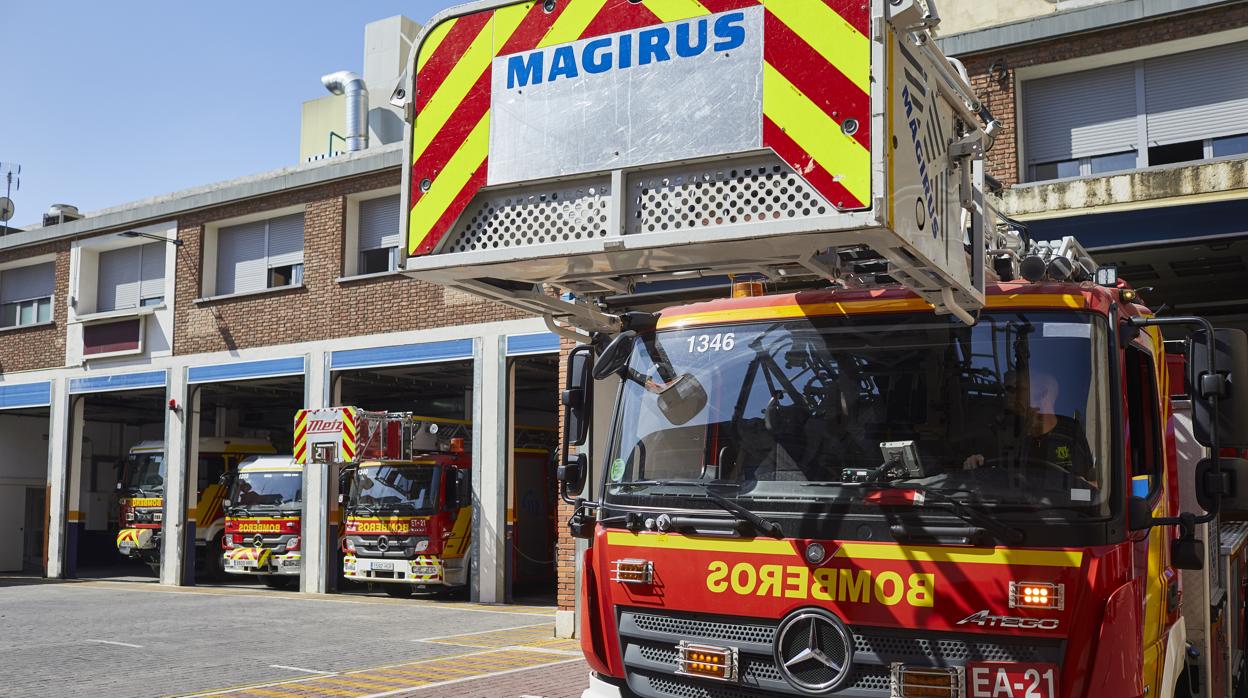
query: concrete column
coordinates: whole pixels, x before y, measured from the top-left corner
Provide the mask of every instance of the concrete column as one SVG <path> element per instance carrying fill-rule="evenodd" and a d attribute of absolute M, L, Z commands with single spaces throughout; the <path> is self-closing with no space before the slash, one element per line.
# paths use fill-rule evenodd
<path fill-rule="evenodd" d="M 64 578 L 77 578 L 78 553 L 79 539 L 83 532 L 85 523 L 82 508 L 82 497 L 84 430 L 84 417 L 85 399 L 81 396 L 70 396 L 68 443 L 67 483 L 66 488 L 66 525 Z"/>
<path fill-rule="evenodd" d="M 306 466 L 304 474 L 302 529 L 303 569 L 301 580 L 301 590 L 306 593 L 327 593 L 331 587 L 331 580 L 336 566 L 334 559 L 337 540 L 336 527 L 331 527 L 330 515 L 336 469 L 326 464 L 310 464 Z M 304 407 L 310 409 L 325 407 L 329 393 L 328 357 L 325 352 L 317 351 L 308 355 L 305 360 Z"/>
<path fill-rule="evenodd" d="M 474 340 L 473 442 L 472 461 L 474 546 L 473 555 L 473 599 L 485 603 L 500 603 L 506 600 L 506 454 L 507 419 L 506 340 L 505 335 L 488 335 Z"/>
<path fill-rule="evenodd" d="M 67 377 L 52 380 L 49 434 L 47 493 L 46 576 L 50 578 L 63 578 L 65 574 L 65 561 L 67 530 L 67 496 L 69 453 L 69 446 L 72 422 Z"/>
<path fill-rule="evenodd" d="M 183 580 L 186 585 L 196 584 L 196 565 L 199 505 L 198 486 L 198 474 L 203 421 L 202 404 L 202 386 L 188 386 L 187 390 L 189 406 L 185 423 L 185 446 L 182 450 L 186 455 L 188 485 L 188 524 L 186 536 L 187 543 L 183 555 L 184 565 Z M 220 549 L 212 547 L 210 541 L 208 554 L 221 554 Z"/>
<path fill-rule="evenodd" d="M 165 469 L 160 584 L 172 586 L 183 586 L 193 583 L 194 567 L 194 510 L 197 486 L 195 471 L 188 471 L 189 438 L 191 430 L 188 426 L 197 421 L 194 406 L 190 404 L 185 368 L 170 369 L 167 381 L 167 400 L 176 401 L 177 409 L 166 409 L 164 441 Z"/>

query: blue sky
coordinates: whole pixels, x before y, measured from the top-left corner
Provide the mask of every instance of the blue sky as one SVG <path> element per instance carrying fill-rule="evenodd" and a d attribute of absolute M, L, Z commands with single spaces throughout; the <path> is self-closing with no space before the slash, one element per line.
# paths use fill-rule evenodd
<path fill-rule="evenodd" d="M 301 102 L 327 94 L 318 77 L 341 68 L 362 72 L 363 26 L 370 21 L 402 13 L 421 23 L 456 0 L 337 0 L 261 0 L 80 2 L 4 0 L 0 7 L 0 162 L 22 164 L 22 189 L 13 195 L 18 213 L 9 224 L 21 226 L 37 222 L 50 204 L 64 202 L 88 212 L 171 191 L 296 164 L 299 156 L 298 134 Z"/>

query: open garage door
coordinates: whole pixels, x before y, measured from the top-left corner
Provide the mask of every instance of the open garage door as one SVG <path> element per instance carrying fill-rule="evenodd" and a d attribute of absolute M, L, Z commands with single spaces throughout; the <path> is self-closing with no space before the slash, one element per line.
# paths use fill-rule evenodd
<path fill-rule="evenodd" d="M 166 398 L 166 371 L 140 373 L 70 380 L 71 406 L 66 549 L 66 577 L 156 581 L 160 561 L 156 544 L 163 517 L 164 467 L 168 446 L 165 442 Z M 118 546 L 122 530 L 144 531 L 142 545 Z"/>
<path fill-rule="evenodd" d="M 50 426 L 50 383 L 0 385 L 0 446 L 6 455 L 0 459 L 0 574 L 44 575 L 46 568 L 47 496 L 48 454 Z"/>
<path fill-rule="evenodd" d="M 238 535 L 237 547 L 268 549 L 266 556 L 301 552 L 298 539 L 256 527 L 262 521 L 286 517 L 297 520 L 301 513 L 302 486 L 278 487 L 272 491 L 260 489 L 234 502 L 229 496 L 240 464 L 263 456 L 267 469 L 275 472 L 291 463 L 294 416 L 305 404 L 304 360 L 300 357 L 193 368 L 188 371 L 190 402 L 196 413 L 189 438 L 191 451 L 186 463 L 195 471 L 196 495 L 193 520 L 188 522 L 194 533 L 194 580 L 196 584 L 225 582 L 249 584 L 265 583 L 288 588 L 296 587 L 297 575 L 278 579 L 252 574 L 255 570 L 240 567 L 234 575 L 226 573 L 226 516 L 245 520 L 253 527 Z M 247 490 L 262 485 L 263 473 L 244 478 Z M 283 473 L 281 479 L 299 480 L 293 474 Z M 276 540 L 264 542 L 265 536 Z"/>
<path fill-rule="evenodd" d="M 522 603 L 554 605 L 557 591 L 556 548 L 558 519 L 557 510 L 557 483 L 554 466 L 558 443 L 558 353 L 509 357 L 509 380 L 511 397 L 510 426 L 512 450 L 508 461 L 508 599 Z M 557 352 L 558 342 L 556 338 L 553 343 Z"/>
<path fill-rule="evenodd" d="M 331 391 L 333 404 L 359 407 L 368 411 L 409 412 L 425 418 L 425 423 L 438 425 L 439 433 L 455 432 L 465 439 L 464 447 L 471 452 L 471 422 L 473 406 L 474 371 L 471 340 L 447 341 L 351 351 L 335 352 L 331 359 L 332 374 Z M 333 527 L 330 540 L 339 542 L 331 586 L 341 592 L 405 596 L 413 592 L 437 593 L 441 587 L 422 587 L 394 582 L 371 582 L 366 584 L 347 580 L 342 573 L 343 554 L 338 525 L 349 515 L 365 516 L 369 512 L 352 510 L 348 492 L 344 492 L 343 506 L 330 517 Z M 388 555 L 403 563 L 418 552 L 389 550 Z M 372 555 L 372 539 L 360 544 L 368 546 Z M 460 553 L 470 555 L 471 547 Z M 400 469 L 393 475 L 399 478 Z"/>

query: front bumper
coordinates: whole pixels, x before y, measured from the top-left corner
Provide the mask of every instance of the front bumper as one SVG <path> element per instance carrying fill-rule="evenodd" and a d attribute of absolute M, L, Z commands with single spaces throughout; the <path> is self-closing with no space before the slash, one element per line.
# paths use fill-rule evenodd
<path fill-rule="evenodd" d="M 455 586 L 465 583 L 456 579 L 462 576 L 458 567 L 447 562 L 436 556 L 420 555 L 411 559 L 388 559 L 359 557 L 346 555 L 343 562 L 344 577 L 357 581 L 368 582 L 399 583 L 417 585 L 430 585 Z"/>
<path fill-rule="evenodd" d="M 147 528 L 127 528 L 120 531 L 116 540 L 117 549 L 123 556 L 132 557 L 141 557 L 145 551 L 154 551 L 159 546 L 159 529 Z"/>
<path fill-rule="evenodd" d="M 582 693 L 581 698 L 626 698 L 633 695 L 615 684 L 609 683 L 601 678 L 595 673 L 591 671 L 589 675 L 589 687 Z"/>
<path fill-rule="evenodd" d="M 272 554 L 270 550 L 262 548 L 234 548 L 224 552 L 224 571 L 233 574 L 289 576 L 297 576 L 301 573 L 302 559 L 301 553 Z"/>

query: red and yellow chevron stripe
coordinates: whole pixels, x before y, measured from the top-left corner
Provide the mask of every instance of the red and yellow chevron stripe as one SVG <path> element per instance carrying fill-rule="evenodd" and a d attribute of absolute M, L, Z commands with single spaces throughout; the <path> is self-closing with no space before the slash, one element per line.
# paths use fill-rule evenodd
<path fill-rule="evenodd" d="M 449 19 L 434 27 L 423 42 L 417 59 L 414 95 L 417 116 L 412 134 L 408 232 L 409 255 L 431 254 L 486 181 L 489 150 L 492 60 L 499 56 L 746 7 L 764 5 L 763 145 L 770 147 L 834 205 L 843 209 L 864 208 L 870 200 L 870 55 L 868 3 L 859 0 L 567 0 L 548 13 L 541 2 L 524 2 Z M 857 124 L 856 130 L 842 127 L 850 118 Z"/>
<path fill-rule="evenodd" d="M 308 422 L 308 410 L 299 410 L 295 419 L 295 427 L 293 451 L 294 462 L 303 465 L 307 464 L 307 452 L 306 441 Z"/>
<path fill-rule="evenodd" d="M 354 408 L 344 407 L 342 410 L 342 420 L 343 424 L 342 435 L 342 454 L 344 461 L 350 461 L 354 460 L 357 450 L 357 446 L 358 424 L 357 420 L 358 414 Z"/>

